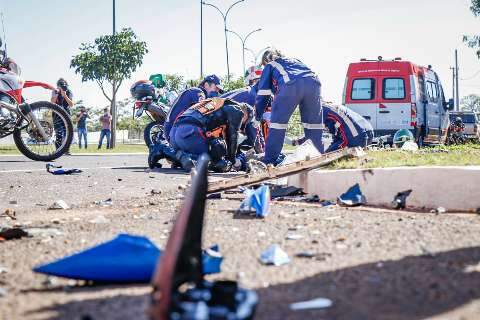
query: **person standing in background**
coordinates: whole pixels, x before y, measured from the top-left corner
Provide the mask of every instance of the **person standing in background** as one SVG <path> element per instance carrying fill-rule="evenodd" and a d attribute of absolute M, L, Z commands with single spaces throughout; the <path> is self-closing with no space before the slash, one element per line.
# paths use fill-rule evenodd
<path fill-rule="evenodd" d="M 86 122 L 87 118 L 90 118 L 86 109 L 83 105 L 80 109 L 80 113 L 77 114 L 77 125 L 78 141 L 79 149 L 81 149 L 82 145 L 82 136 L 84 141 L 85 149 L 87 149 L 87 131 Z"/>
<path fill-rule="evenodd" d="M 110 109 L 106 108 L 104 110 L 104 114 L 100 117 L 100 121 L 102 126 L 98 148 L 99 150 L 102 146 L 103 138 L 106 137 L 107 139 L 107 149 L 110 149 L 111 127 L 112 116 L 109 114 L 109 110 Z"/>
<path fill-rule="evenodd" d="M 73 95 L 65 79 L 61 78 L 57 82 L 57 89 L 53 90 L 52 93 L 51 102 L 60 106 L 71 116 L 71 108 L 74 104 L 73 99 Z M 63 127 L 63 122 L 54 120 L 54 127 L 56 135 L 56 139 L 55 144 L 58 149 L 63 141 L 63 137 L 67 129 Z M 68 149 L 65 154 L 69 155 L 70 153 Z"/>

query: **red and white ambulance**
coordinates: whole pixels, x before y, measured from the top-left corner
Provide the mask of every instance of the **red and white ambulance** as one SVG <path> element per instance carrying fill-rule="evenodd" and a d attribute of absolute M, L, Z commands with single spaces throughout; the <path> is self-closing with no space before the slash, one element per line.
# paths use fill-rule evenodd
<path fill-rule="evenodd" d="M 376 60 L 369 60 L 363 59 L 359 62 L 351 63 L 348 68 L 343 96 L 343 104 L 361 115 L 371 123 L 375 131 L 375 136 L 393 135 L 399 129 L 410 129 L 420 145 L 427 144 L 437 144 L 445 142 L 449 121 L 448 111 L 453 109 L 453 98 L 446 102 L 443 89 L 438 74 L 430 67 L 423 67 L 401 59 L 385 60 L 380 57 Z"/>

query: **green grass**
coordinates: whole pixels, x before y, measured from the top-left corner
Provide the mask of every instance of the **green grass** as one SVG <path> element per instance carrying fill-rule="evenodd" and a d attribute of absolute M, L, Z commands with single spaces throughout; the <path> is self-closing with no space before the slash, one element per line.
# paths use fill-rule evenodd
<path fill-rule="evenodd" d="M 368 151 L 366 157 L 359 159 L 350 159 L 337 161 L 327 168 L 331 169 L 376 168 L 408 166 L 462 166 L 475 165 L 480 166 L 480 145 L 476 144 L 470 144 L 458 146 L 445 146 L 426 148 L 421 149 L 417 152 L 410 152 L 398 150 L 390 150 Z"/>
<path fill-rule="evenodd" d="M 145 153 L 149 151 L 145 144 L 117 144 L 115 149 L 111 149 L 107 150 L 103 145 L 102 149 L 98 150 L 96 145 L 89 145 L 88 149 L 83 148 L 79 150 L 78 145 L 72 145 L 69 151 L 73 154 L 86 154 L 105 153 L 109 153 L 113 154 L 118 153 Z M 0 145 L 0 155 L 16 154 L 20 154 L 16 146 L 12 145 Z"/>

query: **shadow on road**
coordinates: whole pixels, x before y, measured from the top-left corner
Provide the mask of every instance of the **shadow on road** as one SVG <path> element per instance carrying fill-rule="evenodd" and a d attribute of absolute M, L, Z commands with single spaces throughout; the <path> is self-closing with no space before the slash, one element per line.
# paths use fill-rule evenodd
<path fill-rule="evenodd" d="M 277 285 L 257 290 L 260 298 L 256 319 L 360 319 L 417 320 L 439 315 L 457 308 L 473 300 L 480 298 L 480 274 L 479 270 L 480 254 L 480 247 L 473 247 L 444 252 L 431 256 L 411 256 L 395 261 L 385 261 L 366 264 L 318 274 L 293 283 Z M 95 319 L 146 319 L 145 313 L 149 299 L 148 294 L 138 295 L 129 295 L 121 294 L 97 299 L 86 299 L 59 304 L 33 311 L 31 314 L 50 312 L 57 314 L 49 319 L 79 319 L 86 314 Z M 334 304 L 330 309 L 310 311 L 289 311 L 289 303 L 313 299 L 318 297 L 324 297 L 332 300 Z M 92 288 L 88 291 L 94 291 L 98 289 Z"/>
<path fill-rule="evenodd" d="M 427 318 L 450 311 L 480 297 L 480 247 L 472 247 L 445 252 L 432 256 L 411 256 L 395 261 L 386 261 L 361 265 L 320 274 L 292 283 L 273 286 L 258 290 L 261 302 L 257 314 L 259 319 L 367 319 L 410 320 Z M 289 303 L 308 300 L 323 296 L 332 300 L 334 304 L 330 309 L 311 311 L 289 311 Z M 477 265 L 477 271 L 468 272 L 468 266 Z"/>

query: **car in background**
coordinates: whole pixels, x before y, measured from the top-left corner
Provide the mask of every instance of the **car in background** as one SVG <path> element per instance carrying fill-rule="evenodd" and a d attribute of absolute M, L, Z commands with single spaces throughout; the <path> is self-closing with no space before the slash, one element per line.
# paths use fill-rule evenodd
<path fill-rule="evenodd" d="M 461 118 L 465 126 L 464 134 L 466 138 L 475 142 L 479 142 L 480 140 L 479 123 L 479 119 L 476 113 L 472 112 L 464 111 L 450 111 L 449 116 L 452 123 L 457 117 Z"/>
<path fill-rule="evenodd" d="M 376 137 L 388 136 L 387 143 L 391 143 L 394 133 L 401 129 L 409 129 L 413 134 L 417 143 L 421 146 L 425 144 L 442 144 L 446 142 L 449 123 L 448 111 L 453 109 L 453 98 L 446 102 L 443 88 L 438 74 L 433 70 L 431 66 L 425 67 L 397 58 L 388 61 L 379 56 L 377 60 L 362 59 L 358 62 L 351 63 L 348 68 L 343 95 L 343 104 L 361 115 L 371 123 Z"/>

